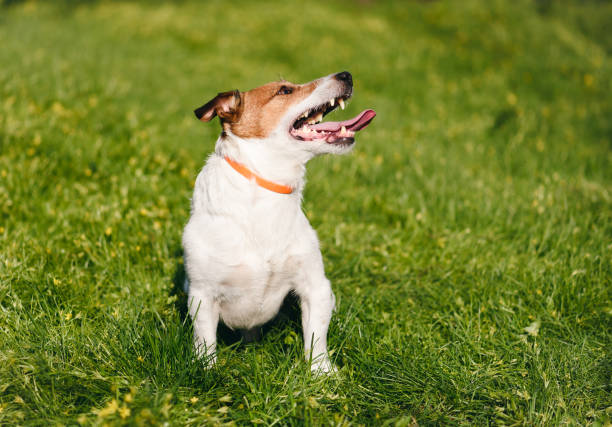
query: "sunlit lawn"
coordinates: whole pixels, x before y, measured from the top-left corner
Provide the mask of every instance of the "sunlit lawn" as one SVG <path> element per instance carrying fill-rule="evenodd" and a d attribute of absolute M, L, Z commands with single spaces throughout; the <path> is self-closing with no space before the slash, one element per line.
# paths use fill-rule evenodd
<path fill-rule="evenodd" d="M 0 7 L 0 424 L 202 424 L 207 422 L 329 424 L 605 424 L 612 414 L 612 155 L 611 40 L 604 23 L 612 21 L 612 6 L 606 3 L 486 2 L 311 1 L 305 4 L 286 2 L 93 2 L 85 6 L 29 2 Z M 379 113 L 350 156 L 315 159 L 309 166 L 304 208 L 320 238 L 327 271 L 339 302 L 328 336 L 338 375 L 313 378 L 302 358 L 300 315 L 291 303 L 267 329 L 261 342 L 243 346 L 232 332 L 223 329 L 218 366 L 209 370 L 194 357 L 180 284 L 183 276 L 180 240 L 195 176 L 213 148 L 220 125 L 198 123 L 191 111 L 222 90 L 248 89 L 278 78 L 301 82 L 346 69 L 353 73 L 356 94 L 345 112 L 333 113 L 337 120 L 371 107 Z"/>

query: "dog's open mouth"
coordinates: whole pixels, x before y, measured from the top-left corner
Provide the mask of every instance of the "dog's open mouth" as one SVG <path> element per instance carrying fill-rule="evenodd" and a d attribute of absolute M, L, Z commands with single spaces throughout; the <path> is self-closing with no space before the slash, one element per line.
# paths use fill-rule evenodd
<path fill-rule="evenodd" d="M 352 119 L 336 122 L 330 121 L 326 122 L 322 122 L 324 116 L 334 110 L 339 106 L 344 109 L 345 97 L 331 98 L 329 101 L 305 112 L 295 121 L 290 129 L 290 133 L 294 138 L 307 141 L 320 140 L 333 144 L 342 144 L 354 142 L 354 136 L 356 132 L 366 127 L 376 115 L 374 111 L 370 109 L 365 110 Z"/>

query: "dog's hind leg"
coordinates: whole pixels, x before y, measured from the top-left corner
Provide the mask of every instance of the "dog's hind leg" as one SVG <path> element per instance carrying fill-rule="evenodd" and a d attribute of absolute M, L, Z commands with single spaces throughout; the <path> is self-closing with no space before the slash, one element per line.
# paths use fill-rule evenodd
<path fill-rule="evenodd" d="M 201 293 L 192 291 L 195 286 L 191 283 L 192 287 L 189 294 L 189 310 L 193 325 L 194 335 L 194 346 L 199 357 L 207 357 L 210 366 L 216 362 L 216 335 L 219 318 L 219 310 L 215 301 L 210 297 Z"/>

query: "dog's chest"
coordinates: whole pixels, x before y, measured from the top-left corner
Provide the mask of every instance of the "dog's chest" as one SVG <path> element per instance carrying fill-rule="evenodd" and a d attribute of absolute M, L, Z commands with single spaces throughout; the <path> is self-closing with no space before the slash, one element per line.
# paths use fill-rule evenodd
<path fill-rule="evenodd" d="M 260 188 L 238 176 L 231 169 L 226 180 L 219 180 L 216 174 L 210 172 L 217 170 L 207 167 L 199 177 L 193 201 L 193 211 L 184 241 L 194 261 L 189 267 L 195 277 L 205 277 L 207 292 L 214 295 L 222 319 L 229 327 L 250 329 L 273 318 L 285 297 L 295 285 L 313 253 L 318 253 L 318 243 L 316 236 L 301 209 L 299 195 L 279 195 Z M 225 187 L 219 182 L 230 182 L 234 178 L 241 185 L 242 193 L 232 195 L 232 187 Z"/>
<path fill-rule="evenodd" d="M 229 327 L 249 329 L 262 324 L 273 318 L 278 311 L 284 299 L 291 289 L 301 264 L 297 258 L 289 256 L 285 258 L 265 261 L 253 258 L 230 269 L 225 279 L 219 282 L 216 289 L 217 299 L 221 317 Z"/>

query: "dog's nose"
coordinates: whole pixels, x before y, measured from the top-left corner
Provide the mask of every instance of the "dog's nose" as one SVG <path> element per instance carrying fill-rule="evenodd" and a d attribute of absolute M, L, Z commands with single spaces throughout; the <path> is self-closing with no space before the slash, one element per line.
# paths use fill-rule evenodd
<path fill-rule="evenodd" d="M 351 86 L 353 85 L 352 78 L 351 74 L 347 71 L 343 71 L 343 72 L 338 73 L 334 76 L 337 80 L 345 82 L 349 85 Z"/>

